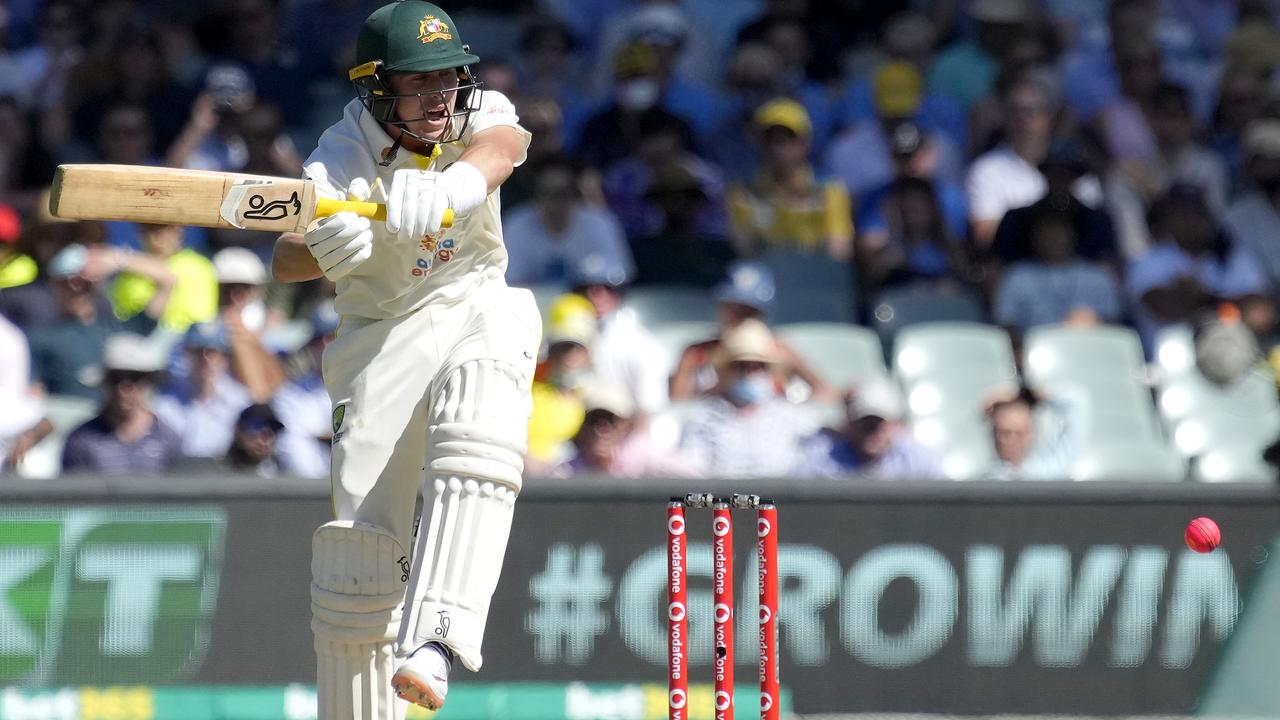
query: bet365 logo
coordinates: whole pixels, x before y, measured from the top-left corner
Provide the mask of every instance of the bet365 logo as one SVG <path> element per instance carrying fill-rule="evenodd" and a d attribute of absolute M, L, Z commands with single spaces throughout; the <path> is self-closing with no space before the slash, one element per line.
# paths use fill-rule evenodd
<path fill-rule="evenodd" d="M 219 508 L 158 506 L 151 508 L 0 508 L 0 684 L 52 684 L 154 682 L 188 679 L 200 667 L 207 649 L 222 559 L 225 513 Z"/>

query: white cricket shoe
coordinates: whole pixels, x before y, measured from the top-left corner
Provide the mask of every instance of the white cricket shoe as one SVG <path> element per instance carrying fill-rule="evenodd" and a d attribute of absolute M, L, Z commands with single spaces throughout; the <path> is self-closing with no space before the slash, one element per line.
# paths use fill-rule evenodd
<path fill-rule="evenodd" d="M 438 710 L 443 707 L 448 690 L 448 678 L 453 660 L 450 651 L 439 643 L 430 642 L 421 646 L 402 662 L 392 676 L 391 683 L 398 696 L 407 701 L 431 710 Z"/>

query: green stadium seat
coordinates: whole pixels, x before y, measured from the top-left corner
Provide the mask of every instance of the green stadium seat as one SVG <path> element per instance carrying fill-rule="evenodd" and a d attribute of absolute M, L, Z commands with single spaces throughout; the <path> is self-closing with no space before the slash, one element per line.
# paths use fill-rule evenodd
<path fill-rule="evenodd" d="M 871 322 L 887 347 L 891 346 L 897 333 L 903 328 L 923 323 L 942 322 L 957 322 L 980 323 L 986 319 L 982 304 L 978 297 L 971 292 L 961 288 L 928 284 L 919 284 L 888 290 L 880 294 L 871 302 Z"/>
<path fill-rule="evenodd" d="M 907 386 L 922 378 L 959 374 L 979 374 L 987 381 L 996 379 L 1016 383 L 1016 372 L 1013 351 L 1007 334 L 997 327 L 969 322 L 931 322 L 918 324 L 902 329 L 896 337 L 893 352 L 893 368 L 895 373 Z"/>
<path fill-rule="evenodd" d="M 1023 373 L 1032 384 L 1040 384 L 1055 378 L 1071 379 L 1079 382 L 1126 377 L 1146 382 L 1146 369 L 1142 345 L 1138 334 L 1130 328 L 1118 326 L 1102 326 L 1090 328 L 1053 326 L 1034 328 L 1027 333 L 1024 342 Z"/>
<path fill-rule="evenodd" d="M 718 318 L 716 307 L 712 294 L 706 289 L 680 285 L 645 285 L 627 288 L 623 296 L 623 307 L 635 313 L 641 323 L 650 329 L 660 323 L 695 321 L 716 322 Z"/>
<path fill-rule="evenodd" d="M 664 322 L 647 327 L 662 348 L 668 376 L 673 372 L 682 352 L 690 345 L 718 337 L 719 333 L 719 326 L 716 322 L 702 321 L 682 321 L 678 322 Z"/>
<path fill-rule="evenodd" d="M 769 320 L 774 324 L 820 321 L 851 322 L 856 319 L 856 296 L 853 271 L 847 262 L 835 260 L 825 254 L 788 251 L 767 253 L 758 259 L 773 272 L 777 290 Z"/>
<path fill-rule="evenodd" d="M 775 333 L 803 358 L 828 382 L 838 388 L 848 387 L 868 380 L 887 376 L 883 352 L 878 335 L 867 328 L 846 323 L 830 322 L 810 322 L 783 325 L 775 328 Z"/>
<path fill-rule="evenodd" d="M 1198 480 L 1206 482 L 1275 482 L 1277 478 L 1277 469 L 1262 459 L 1262 450 L 1250 442 L 1249 444 L 1226 444 L 1211 449 L 1196 458 L 1194 477 Z"/>
<path fill-rule="evenodd" d="M 1070 471 L 1071 479 L 1085 481 L 1103 480 L 1165 482 L 1179 482 L 1185 480 L 1187 472 L 1186 461 L 1164 443 L 1115 442 L 1110 444 L 1095 443 L 1081 451 L 1073 463 Z"/>
<path fill-rule="evenodd" d="M 61 454 L 66 438 L 76 427 L 97 415 L 100 403 L 96 400 L 70 396 L 51 395 L 44 399 L 45 415 L 53 425 L 53 431 L 28 452 L 21 463 L 14 470 L 18 476 L 31 479 L 55 479 L 61 472 Z"/>

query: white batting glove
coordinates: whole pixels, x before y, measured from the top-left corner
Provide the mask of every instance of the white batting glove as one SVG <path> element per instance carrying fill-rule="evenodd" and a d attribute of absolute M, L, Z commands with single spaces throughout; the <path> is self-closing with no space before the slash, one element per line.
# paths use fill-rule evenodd
<path fill-rule="evenodd" d="M 305 234 L 304 241 L 326 278 L 335 282 L 346 275 L 371 257 L 373 250 L 373 236 L 370 221 L 351 212 L 341 212 L 324 219 L 315 227 Z"/>
<path fill-rule="evenodd" d="M 439 233 L 443 226 L 445 212 L 451 208 L 451 197 L 442 173 L 437 172 L 402 168 L 394 173 L 386 204 L 386 228 L 403 242 L 415 243 L 425 236 Z"/>

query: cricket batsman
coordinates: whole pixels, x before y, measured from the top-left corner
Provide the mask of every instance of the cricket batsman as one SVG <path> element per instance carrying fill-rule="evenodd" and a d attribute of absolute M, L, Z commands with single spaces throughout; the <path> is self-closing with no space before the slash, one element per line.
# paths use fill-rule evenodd
<path fill-rule="evenodd" d="M 318 221 L 304 234 L 278 238 L 272 272 L 282 282 L 326 277 L 336 282 L 340 330 L 323 355 L 323 377 L 333 404 L 331 489 L 336 518 L 314 534 L 312 601 L 320 720 L 384 720 L 404 717 L 406 700 L 435 710 L 444 704 L 453 661 L 478 672 L 487 613 L 503 562 L 516 498 L 521 488 L 532 376 L 542 328 L 532 293 L 507 287 L 498 188 L 524 159 L 530 138 L 507 97 L 483 89 L 469 68 L 477 60 L 444 10 L 423 0 L 404 0 L 383 6 L 365 20 L 357 41 L 357 65 L 349 71 L 358 96 L 346 106 L 342 119 L 326 130 L 304 168 L 320 194 L 337 199 L 366 199 L 387 204 L 385 225 L 343 212 Z M 416 535 L 412 524 L 418 492 L 425 502 Z"/>

